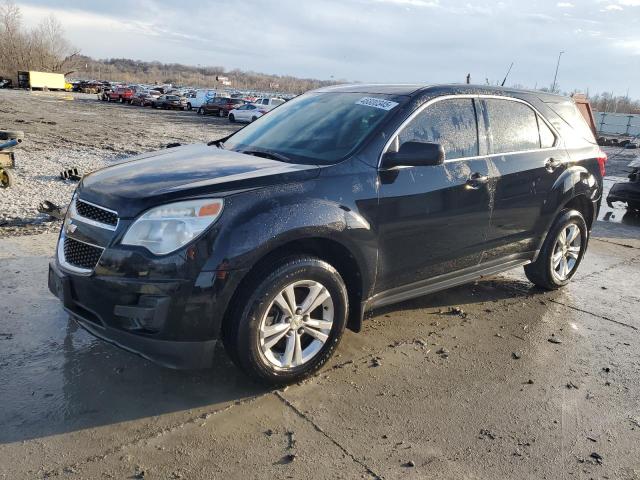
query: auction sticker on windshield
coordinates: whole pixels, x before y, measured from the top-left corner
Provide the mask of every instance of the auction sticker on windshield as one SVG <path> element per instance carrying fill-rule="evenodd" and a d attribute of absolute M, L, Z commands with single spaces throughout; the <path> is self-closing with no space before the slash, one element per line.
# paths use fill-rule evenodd
<path fill-rule="evenodd" d="M 368 97 L 364 97 L 355 103 L 358 105 L 368 106 L 385 110 L 390 110 L 399 104 L 399 103 L 391 101 L 378 98 Z"/>

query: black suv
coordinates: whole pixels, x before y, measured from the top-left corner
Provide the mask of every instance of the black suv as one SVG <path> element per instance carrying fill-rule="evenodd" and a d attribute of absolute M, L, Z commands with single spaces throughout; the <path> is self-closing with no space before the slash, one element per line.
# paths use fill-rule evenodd
<path fill-rule="evenodd" d="M 571 99 L 544 93 L 476 86 L 356 85 L 319 89 L 293 99 L 238 132 L 208 144 L 182 146 L 140 156 L 84 177 L 74 195 L 60 235 L 56 257 L 50 262 L 49 287 L 79 324 L 97 336 L 169 367 L 202 367 L 212 364 L 214 346 L 220 338 L 233 360 L 247 373 L 274 384 L 296 381 L 321 367 L 336 349 L 345 327 L 359 332 L 365 311 L 436 291 L 522 265 L 530 281 L 543 288 L 554 289 L 569 283 L 586 251 L 589 231 L 599 209 L 606 158 Z"/>

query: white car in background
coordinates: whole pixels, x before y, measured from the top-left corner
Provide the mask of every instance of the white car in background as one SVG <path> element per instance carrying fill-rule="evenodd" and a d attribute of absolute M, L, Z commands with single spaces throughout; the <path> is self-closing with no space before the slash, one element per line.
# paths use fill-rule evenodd
<path fill-rule="evenodd" d="M 255 104 L 246 104 L 239 107 L 229 111 L 228 118 L 231 123 L 238 121 L 239 122 L 252 122 L 263 115 L 269 111 Z"/>

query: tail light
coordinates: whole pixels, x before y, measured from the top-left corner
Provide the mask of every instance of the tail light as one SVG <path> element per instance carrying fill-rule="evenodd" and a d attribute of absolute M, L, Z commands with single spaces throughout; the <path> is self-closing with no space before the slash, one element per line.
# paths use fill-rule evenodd
<path fill-rule="evenodd" d="M 602 177 L 604 177 L 606 172 L 606 165 L 608 158 L 606 153 L 601 150 L 600 151 L 597 157 L 597 161 L 599 166 L 600 172 Z"/>

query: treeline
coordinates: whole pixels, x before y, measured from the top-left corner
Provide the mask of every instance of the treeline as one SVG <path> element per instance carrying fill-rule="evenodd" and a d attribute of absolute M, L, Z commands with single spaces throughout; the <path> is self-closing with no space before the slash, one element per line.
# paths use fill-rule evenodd
<path fill-rule="evenodd" d="M 54 16 L 48 17 L 33 29 L 27 29 L 23 24 L 20 8 L 11 0 L 0 1 L 0 77 L 12 79 L 16 84 L 18 71 L 33 70 L 68 74 L 68 78 L 119 81 L 130 83 L 151 83 L 183 85 L 215 88 L 223 84 L 215 78 L 222 76 L 227 77 L 231 87 L 244 90 L 275 91 L 298 94 L 311 89 L 332 84 L 336 82 L 277 75 L 271 75 L 247 71 L 235 70 L 227 71 L 221 66 L 196 67 L 173 63 L 147 62 L 121 58 L 98 60 L 83 55 L 66 40 L 62 26 Z"/>
<path fill-rule="evenodd" d="M 222 82 L 216 79 L 222 76 L 227 78 L 231 87 L 243 90 L 270 91 L 278 91 L 298 94 L 311 89 L 336 83 L 335 81 L 323 81 L 312 79 L 297 78 L 292 76 L 272 75 L 248 71 L 235 70 L 227 71 L 223 66 L 205 66 L 201 67 L 191 66 L 174 63 L 167 64 L 156 61 L 149 62 L 120 58 L 97 60 L 84 56 L 77 56 L 77 68 L 72 77 L 81 79 L 119 81 L 131 83 L 152 83 L 182 85 L 213 88 L 222 86 Z"/>
<path fill-rule="evenodd" d="M 589 96 L 589 100 L 594 111 L 636 114 L 640 114 L 640 101 L 631 99 L 627 96 L 615 96 L 611 93 L 603 93 Z"/>
<path fill-rule="evenodd" d="M 22 16 L 19 8 L 10 0 L 0 3 L 0 76 L 7 78 L 15 79 L 19 70 L 31 70 L 55 72 L 65 72 L 65 69 L 71 68 L 79 51 L 72 46 L 65 38 L 63 28 L 57 19 L 52 16 L 46 18 L 33 29 L 26 29 L 22 23 Z"/>

